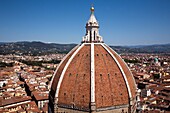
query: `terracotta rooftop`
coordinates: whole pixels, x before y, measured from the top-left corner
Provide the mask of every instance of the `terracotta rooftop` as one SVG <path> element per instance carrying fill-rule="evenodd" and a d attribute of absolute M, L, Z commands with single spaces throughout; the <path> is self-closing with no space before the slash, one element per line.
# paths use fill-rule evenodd
<path fill-rule="evenodd" d="M 89 21 L 86 24 L 86 34 L 82 39 L 82 43 L 69 52 L 65 57 L 60 63 L 57 68 L 54 74 L 52 79 L 51 88 L 49 96 L 49 106 L 54 113 L 54 109 L 58 109 L 59 107 L 79 110 L 84 111 L 96 111 L 109 109 L 113 109 L 124 106 L 128 107 L 129 111 L 135 112 L 136 100 L 136 87 L 134 79 L 132 74 L 127 66 L 120 56 L 103 42 L 103 38 L 99 33 L 99 25 L 94 15 L 94 7 L 91 8 L 91 13 Z"/>
<path fill-rule="evenodd" d="M 123 105 L 128 105 L 130 100 L 130 95 L 128 94 L 131 94 L 131 99 L 134 99 L 136 95 L 136 87 L 135 82 L 133 76 L 124 61 L 113 50 L 108 47 L 104 45 L 98 44 L 94 44 L 94 65 L 95 73 L 94 71 L 95 77 L 95 98 L 96 108 L 102 108 Z M 64 106 L 71 107 L 74 103 L 74 107 L 78 109 L 85 110 L 89 110 L 90 107 L 89 104 L 91 100 L 90 98 L 91 94 L 91 70 L 91 56 L 92 58 L 91 49 L 91 44 L 84 44 L 77 47 L 67 55 L 57 69 L 55 74 L 52 80 L 52 84 L 51 88 L 50 95 L 55 100 L 57 87 L 59 83 L 59 79 L 60 79 L 64 69 L 71 58 L 71 60 L 69 64 L 64 73 L 59 91 L 58 96 L 58 105 L 63 107 Z M 82 46 L 81 48 L 76 54 L 75 53 L 80 46 Z M 127 84 L 126 82 L 124 77 L 128 78 L 127 79 Z M 75 54 L 76 55 L 72 58 L 73 54 Z M 125 77 L 122 72 L 122 71 L 122 69 L 125 75 Z M 129 93 L 128 91 L 128 86 L 130 91 Z"/>
<path fill-rule="evenodd" d="M 39 101 L 40 100 L 48 100 L 48 94 L 36 91 L 33 91 L 32 94 L 34 95 L 35 99 Z"/>
<path fill-rule="evenodd" d="M 21 96 L 17 97 L 12 97 L 9 99 L 4 99 L 0 101 L 0 107 L 13 104 L 26 101 L 29 100 L 31 100 L 31 97 L 25 96 Z"/>

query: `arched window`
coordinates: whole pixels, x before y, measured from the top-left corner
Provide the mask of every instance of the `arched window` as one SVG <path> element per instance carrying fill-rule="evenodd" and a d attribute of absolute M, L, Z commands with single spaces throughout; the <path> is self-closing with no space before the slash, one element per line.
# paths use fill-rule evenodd
<path fill-rule="evenodd" d="M 94 30 L 94 41 L 96 41 L 96 34 Z"/>
<path fill-rule="evenodd" d="M 92 42 L 92 34 L 90 30 L 90 42 Z"/>

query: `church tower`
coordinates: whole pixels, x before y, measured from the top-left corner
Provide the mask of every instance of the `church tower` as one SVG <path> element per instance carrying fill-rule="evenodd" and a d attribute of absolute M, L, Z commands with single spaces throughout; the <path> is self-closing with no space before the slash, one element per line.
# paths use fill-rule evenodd
<path fill-rule="evenodd" d="M 103 42 L 103 40 L 101 36 L 99 34 L 99 25 L 94 15 L 94 7 L 91 7 L 91 14 L 89 19 L 87 23 L 86 24 L 86 34 L 83 38 L 82 42 L 89 42 L 87 43 L 96 42 Z"/>
<path fill-rule="evenodd" d="M 82 40 L 82 43 L 78 45 L 74 48 L 66 55 L 57 68 L 53 76 L 49 96 L 49 112 L 52 113 L 136 113 L 136 85 L 132 74 L 128 67 L 121 57 L 113 50 L 103 42 L 103 38 L 99 34 L 99 24 L 96 19 L 94 15 L 94 7 L 91 7 L 91 13 L 90 18 L 86 25 L 86 33 Z"/>

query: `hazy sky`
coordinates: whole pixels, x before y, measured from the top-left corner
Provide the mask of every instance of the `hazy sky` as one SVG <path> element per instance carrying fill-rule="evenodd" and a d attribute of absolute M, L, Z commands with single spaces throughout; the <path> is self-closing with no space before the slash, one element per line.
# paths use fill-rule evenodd
<path fill-rule="evenodd" d="M 94 4 L 95 12 L 96 17 L 99 22 L 100 28 L 100 34 L 103 38 L 105 43 L 111 45 L 132 45 L 155 44 L 170 43 L 170 0 L 0 0 L 0 42 L 23 41 L 38 41 L 60 43 L 81 43 L 82 38 L 85 34 L 85 25 L 89 18 L 90 14 L 90 8 L 92 3 Z"/>

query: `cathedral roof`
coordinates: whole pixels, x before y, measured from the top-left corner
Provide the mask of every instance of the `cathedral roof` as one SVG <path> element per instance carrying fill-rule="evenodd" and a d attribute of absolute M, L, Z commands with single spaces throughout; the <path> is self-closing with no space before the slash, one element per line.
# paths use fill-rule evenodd
<path fill-rule="evenodd" d="M 128 67 L 121 57 L 117 53 L 104 43 L 101 41 L 96 42 L 95 34 L 94 37 L 88 35 L 89 31 L 94 31 L 98 33 L 98 29 L 91 29 L 87 29 L 86 40 L 81 44 L 77 46 L 66 55 L 57 68 L 52 79 L 51 89 L 50 94 L 50 98 L 53 102 L 57 103 L 58 107 L 68 108 L 70 109 L 74 108 L 74 109 L 86 111 L 99 110 L 112 109 L 117 107 L 115 106 L 128 106 L 131 104 L 131 100 L 134 100 L 136 96 L 136 87 L 134 79 L 132 74 Z M 92 13 L 89 20 L 93 22 L 97 21 Z M 93 37 L 95 39 L 89 39 Z M 96 35 L 99 36 L 99 34 Z"/>
<path fill-rule="evenodd" d="M 76 47 L 67 55 L 59 66 L 54 75 L 53 81 L 51 89 L 51 95 L 54 97 L 58 96 L 58 105 L 61 106 L 69 106 L 71 107 L 74 102 L 74 106 L 78 108 L 76 109 L 90 110 L 89 103 L 91 102 L 91 98 L 89 98 L 93 95 L 94 96 L 95 100 L 94 99 L 96 106 L 97 109 L 115 106 L 124 105 L 128 105 L 129 103 L 129 99 L 131 98 L 135 98 L 135 94 L 136 88 L 133 77 L 130 71 L 127 66 L 118 54 L 105 44 L 87 44 L 83 43 L 85 44 L 79 45 Z M 92 67 L 94 71 L 94 83 L 93 85 L 91 79 L 92 75 L 92 72 L 91 74 Z M 94 94 L 91 93 L 91 88 L 93 87 L 95 89 Z M 91 49 L 93 45 L 94 47 L 94 54 L 91 53 Z M 91 60 L 93 56 L 94 60 L 94 64 L 92 66 Z"/>

